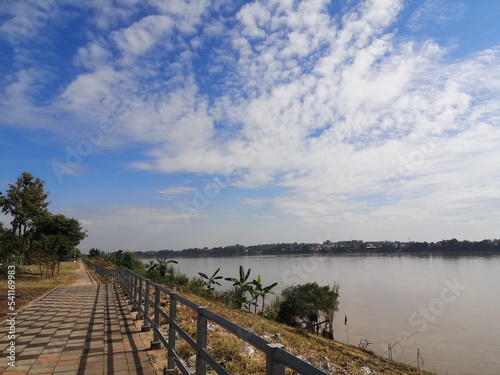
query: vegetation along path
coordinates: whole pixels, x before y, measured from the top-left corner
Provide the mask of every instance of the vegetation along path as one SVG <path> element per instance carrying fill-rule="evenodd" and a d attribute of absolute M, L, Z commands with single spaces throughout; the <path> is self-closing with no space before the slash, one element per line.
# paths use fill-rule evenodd
<path fill-rule="evenodd" d="M 16 317 L 15 367 L 8 366 L 8 356 L 10 341 L 6 335 L 2 335 L 0 342 L 0 373 L 17 374 L 131 374 L 156 374 L 145 347 L 120 291 L 115 285 L 99 283 L 81 267 L 77 272 L 78 279 L 75 284 L 56 288 L 42 298 L 18 313 Z M 9 331 L 5 320 L 2 324 L 2 332 Z"/>

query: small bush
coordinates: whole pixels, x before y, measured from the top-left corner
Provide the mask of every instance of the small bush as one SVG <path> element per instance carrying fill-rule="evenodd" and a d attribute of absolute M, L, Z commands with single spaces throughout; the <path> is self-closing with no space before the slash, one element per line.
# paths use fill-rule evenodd
<path fill-rule="evenodd" d="M 266 306 L 264 311 L 263 314 L 264 317 L 271 320 L 277 321 L 278 319 L 279 310 L 281 302 L 282 302 L 281 297 L 276 295 L 274 299 Z"/>
<path fill-rule="evenodd" d="M 222 291 L 215 291 L 213 294 L 213 298 L 217 301 L 229 306 L 232 305 L 232 302 L 234 298 L 234 290 L 226 290 Z"/>
<path fill-rule="evenodd" d="M 193 294 L 200 296 L 204 295 L 203 294 L 204 286 L 203 282 L 204 281 L 199 278 L 191 278 L 186 286 L 186 291 Z"/>
<path fill-rule="evenodd" d="M 179 271 L 175 271 L 171 265 L 167 273 L 161 280 L 161 282 L 170 287 L 172 287 L 185 288 L 187 284 L 188 286 L 189 281 L 189 277 Z"/>

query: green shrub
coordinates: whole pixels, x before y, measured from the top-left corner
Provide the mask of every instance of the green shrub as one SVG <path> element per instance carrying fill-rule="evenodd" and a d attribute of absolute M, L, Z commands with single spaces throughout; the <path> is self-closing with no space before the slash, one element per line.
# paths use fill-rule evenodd
<path fill-rule="evenodd" d="M 264 317 L 268 319 L 276 321 L 278 320 L 278 316 L 280 304 L 282 300 L 280 296 L 276 295 L 274 299 L 265 307 L 263 314 Z"/>
<path fill-rule="evenodd" d="M 332 287 L 328 286 L 320 286 L 315 282 L 301 285 L 291 286 L 284 289 L 282 293 L 282 300 L 279 305 L 278 317 L 277 321 L 291 325 L 300 325 L 304 324 L 309 331 L 316 331 L 320 316 L 324 317 L 332 321 L 334 313 L 338 310 L 339 285 L 335 283 Z"/>
<path fill-rule="evenodd" d="M 173 270 L 175 269 L 171 266 L 170 266 L 167 273 L 166 274 L 161 280 L 162 283 L 170 287 L 177 287 L 184 288 L 189 282 L 189 277 L 179 271 Z"/>
<path fill-rule="evenodd" d="M 195 277 L 191 278 L 186 286 L 186 291 L 196 295 L 202 296 L 203 294 L 204 288 L 204 284 L 202 279 Z"/>
<path fill-rule="evenodd" d="M 223 291 L 215 291 L 213 294 L 213 298 L 218 301 L 229 306 L 233 306 L 234 293 L 234 290 L 225 290 Z"/>

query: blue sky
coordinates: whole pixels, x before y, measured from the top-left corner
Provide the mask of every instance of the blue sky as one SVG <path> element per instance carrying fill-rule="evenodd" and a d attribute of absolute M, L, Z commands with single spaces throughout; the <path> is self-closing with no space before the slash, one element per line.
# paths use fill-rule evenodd
<path fill-rule="evenodd" d="M 118 1 L 23 0 L 2 2 L 0 14 L 0 191 L 26 169 L 44 180 L 50 195 L 50 209 L 78 219 L 89 233 L 81 248 L 150 250 L 282 242 L 318 242 L 353 238 L 367 240 L 421 240 L 497 238 L 500 200 L 500 29 L 498 25 L 500 2 L 491 0 L 249 1 Z"/>

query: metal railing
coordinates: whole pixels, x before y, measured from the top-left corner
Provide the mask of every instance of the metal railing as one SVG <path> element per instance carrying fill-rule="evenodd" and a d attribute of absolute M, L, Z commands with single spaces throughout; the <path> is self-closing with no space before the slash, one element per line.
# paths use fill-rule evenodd
<path fill-rule="evenodd" d="M 109 269 L 99 265 L 95 265 L 94 269 L 96 273 L 102 277 L 106 278 L 111 282 L 115 282 L 117 271 L 116 269 Z"/>
<path fill-rule="evenodd" d="M 82 260 L 87 268 L 92 270 L 100 276 L 105 279 L 106 279 L 111 282 L 115 282 L 116 278 L 117 270 L 115 269 L 109 269 L 102 266 L 98 265 L 91 261 L 90 261 L 86 258 L 82 258 Z"/>
<path fill-rule="evenodd" d="M 152 348 L 159 348 L 162 344 L 166 349 L 169 356 L 165 373 L 177 368 L 185 375 L 191 374 L 176 353 L 176 333 L 190 345 L 196 352 L 195 375 L 206 375 L 208 365 L 219 374 L 229 374 L 207 351 L 207 327 L 208 321 L 213 322 L 246 342 L 265 354 L 266 360 L 266 375 L 285 375 L 285 368 L 289 368 L 300 374 L 315 375 L 325 375 L 326 373 L 297 357 L 285 351 L 282 344 L 271 343 L 203 307 L 192 302 L 156 283 L 121 266 L 117 269 L 116 281 L 120 284 L 132 307 L 132 311 L 137 311 L 136 320 L 143 320 L 142 330 L 153 330 Z M 177 321 L 177 307 L 179 303 L 196 312 L 197 316 L 196 341 L 181 328 Z M 160 317 L 168 323 L 168 338 L 163 336 L 160 329 Z M 165 312 L 161 304 L 162 295 L 169 296 L 169 314 Z M 154 294 L 154 299 L 150 297 Z"/>

